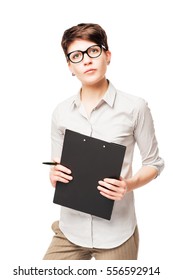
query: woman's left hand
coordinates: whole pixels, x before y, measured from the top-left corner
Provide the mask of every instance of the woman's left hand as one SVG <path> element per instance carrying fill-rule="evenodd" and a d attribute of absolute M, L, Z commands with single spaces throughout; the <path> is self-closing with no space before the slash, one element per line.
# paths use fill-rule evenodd
<path fill-rule="evenodd" d="M 108 178 L 106 178 L 102 181 L 97 182 L 99 183 L 99 184 L 97 188 L 100 192 L 100 194 L 109 199 L 114 200 L 122 200 L 127 192 L 127 182 L 121 177 L 120 176 L 120 180 Z"/>

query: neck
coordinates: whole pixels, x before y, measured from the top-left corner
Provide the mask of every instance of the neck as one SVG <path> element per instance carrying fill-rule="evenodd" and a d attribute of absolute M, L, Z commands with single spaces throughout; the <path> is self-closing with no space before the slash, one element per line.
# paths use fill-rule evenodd
<path fill-rule="evenodd" d="M 108 82 L 105 78 L 104 80 L 100 81 L 96 84 L 92 85 L 83 85 L 81 91 L 81 99 L 83 102 L 87 101 L 94 102 L 98 101 L 102 98 L 106 91 L 108 87 Z"/>
<path fill-rule="evenodd" d="M 81 90 L 81 100 L 85 108 L 86 112 L 88 116 L 89 117 L 92 111 L 97 105 L 105 93 L 108 87 L 108 82 L 105 78 L 103 81 L 101 81 L 93 86 L 83 86 Z"/>

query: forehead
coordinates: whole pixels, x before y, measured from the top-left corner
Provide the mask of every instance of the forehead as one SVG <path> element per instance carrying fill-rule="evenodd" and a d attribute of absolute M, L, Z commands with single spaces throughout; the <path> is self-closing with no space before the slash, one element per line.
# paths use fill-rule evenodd
<path fill-rule="evenodd" d="M 96 43 L 92 41 L 82 40 L 79 39 L 74 41 L 69 45 L 68 49 L 68 53 L 73 52 L 71 51 L 79 50 L 84 51 L 91 46 L 96 44 Z"/>

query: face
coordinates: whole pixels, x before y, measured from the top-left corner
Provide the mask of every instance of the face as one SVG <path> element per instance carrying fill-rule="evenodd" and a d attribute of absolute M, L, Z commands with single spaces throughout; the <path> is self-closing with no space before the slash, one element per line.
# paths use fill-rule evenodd
<path fill-rule="evenodd" d="M 107 68 L 108 63 L 109 63 L 111 58 L 111 54 L 110 51 L 104 51 L 104 49 L 103 49 L 101 54 L 99 57 L 93 58 L 90 57 L 85 53 L 82 61 L 78 63 L 72 63 L 70 60 L 68 63 L 69 68 L 72 73 L 76 75 L 77 78 L 81 81 L 82 85 L 93 85 L 97 83 L 103 79 L 105 79 L 105 75 Z M 68 49 L 68 53 L 78 50 L 84 51 L 90 47 L 91 46 L 96 44 L 95 42 L 82 40 L 76 40 L 72 43 L 71 43 Z"/>

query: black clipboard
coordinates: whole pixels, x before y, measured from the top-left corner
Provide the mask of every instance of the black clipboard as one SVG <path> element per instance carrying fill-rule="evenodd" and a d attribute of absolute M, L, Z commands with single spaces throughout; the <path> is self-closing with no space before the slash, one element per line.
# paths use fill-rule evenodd
<path fill-rule="evenodd" d="M 53 202 L 60 205 L 109 220 L 110 221 L 114 202 L 113 201 L 102 196 L 97 189 L 98 181 L 107 178 L 114 178 L 119 179 L 124 158 L 126 147 L 120 144 L 110 143 L 66 129 L 64 139 L 61 160 L 61 164 L 69 168 L 72 172 L 73 180 L 66 184 L 65 183 L 57 182 Z"/>

